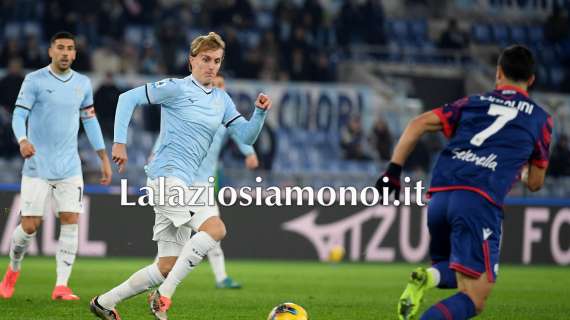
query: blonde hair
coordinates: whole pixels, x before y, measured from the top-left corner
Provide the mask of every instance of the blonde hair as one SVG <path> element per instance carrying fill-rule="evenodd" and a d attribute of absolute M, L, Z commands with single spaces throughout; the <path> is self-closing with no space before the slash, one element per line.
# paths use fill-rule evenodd
<path fill-rule="evenodd" d="M 215 50 L 220 49 L 225 50 L 225 43 L 222 39 L 221 36 L 214 32 L 210 32 L 206 35 L 199 36 L 192 41 L 190 49 L 190 56 L 195 57 L 201 52 L 211 50 Z"/>

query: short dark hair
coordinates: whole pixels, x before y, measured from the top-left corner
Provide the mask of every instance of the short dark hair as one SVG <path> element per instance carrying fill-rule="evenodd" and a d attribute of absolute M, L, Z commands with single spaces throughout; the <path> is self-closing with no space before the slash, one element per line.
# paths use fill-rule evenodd
<path fill-rule="evenodd" d="M 74 41 L 75 43 L 75 36 L 71 33 L 67 31 L 59 31 L 51 37 L 50 42 L 50 44 L 52 44 L 58 39 L 70 39 Z"/>
<path fill-rule="evenodd" d="M 512 45 L 503 50 L 498 60 L 498 66 L 500 66 L 507 78 L 516 82 L 521 82 L 528 81 L 533 76 L 535 67 L 535 61 L 532 52 L 527 47 L 520 45 Z"/>

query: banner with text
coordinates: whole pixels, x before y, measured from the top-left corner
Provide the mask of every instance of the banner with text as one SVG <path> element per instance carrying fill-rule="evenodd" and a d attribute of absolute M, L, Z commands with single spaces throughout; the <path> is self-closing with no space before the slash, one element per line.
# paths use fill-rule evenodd
<path fill-rule="evenodd" d="M 229 258 L 325 260 L 332 246 L 341 245 L 347 250 L 346 259 L 351 261 L 412 262 L 429 261 L 429 236 L 426 225 L 426 208 L 382 206 L 337 206 L 241 207 L 220 207 L 229 234 L 223 242 L 224 251 Z M 93 195 L 84 197 L 84 211 L 80 219 L 79 256 L 153 256 L 156 252 L 156 244 L 151 240 L 154 215 L 151 207 L 120 207 L 120 195 Z M 501 262 L 506 263 L 570 265 L 570 207 L 552 206 L 516 206 L 506 206 L 503 232 Z M 1 233 L 0 254 L 4 255 L 8 253 L 12 231 L 19 222 L 19 195 L 15 192 L 1 192 L 0 197 L 0 227 Z M 44 222 L 29 251 L 30 255 L 54 255 L 59 231 L 56 218 L 51 207 L 44 216 Z"/>

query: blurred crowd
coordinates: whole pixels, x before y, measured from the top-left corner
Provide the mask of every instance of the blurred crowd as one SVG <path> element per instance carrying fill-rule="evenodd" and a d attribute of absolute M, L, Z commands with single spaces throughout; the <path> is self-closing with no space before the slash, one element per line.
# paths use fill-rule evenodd
<path fill-rule="evenodd" d="M 232 78 L 265 80 L 333 82 L 337 80 L 337 63 L 350 54 L 349 47 L 356 44 L 383 46 L 394 40 L 390 29 L 385 29 L 387 22 L 381 0 L 338 0 L 338 9 L 332 11 L 322 5 L 327 2 L 316 0 L 280 0 L 256 7 L 248 0 L 112 0 L 90 1 L 54 0 L 0 0 L 0 68 L 7 70 L 0 80 L 0 147 L 2 158 L 18 157 L 18 148 L 11 132 L 11 113 L 26 70 L 38 69 L 49 63 L 47 54 L 48 40 L 56 31 L 67 30 L 77 35 L 77 58 L 73 65 L 74 70 L 101 75 L 104 80 L 95 90 L 94 99 L 98 109 L 98 116 L 105 135 L 112 136 L 114 109 L 118 96 L 125 88 L 119 87 L 114 79 L 115 74 L 132 74 L 184 76 L 188 74 L 187 58 L 190 41 L 197 35 L 213 30 L 222 34 L 227 46 L 222 73 Z M 392 132 L 384 119 L 377 119 L 371 130 L 364 132 L 359 117 L 349 119 L 339 134 L 340 157 L 349 161 L 388 161 L 397 136 L 397 132 Z M 438 48 L 448 50 L 465 50 L 472 42 L 469 33 L 452 17 L 434 42 Z M 570 25 L 567 10 L 554 10 L 544 25 L 544 36 L 551 44 L 564 43 L 570 36 Z M 407 164 L 407 170 L 427 172 L 433 160 L 433 155 L 442 148 L 442 140 L 428 138 L 421 141 Z M 565 164 L 570 154 L 569 141 L 561 135 L 553 149 L 550 173 L 555 176 L 570 176 L 570 172 Z M 406 4 L 433 6 L 433 1 L 417 1 L 407 0 Z M 570 92 L 570 70 L 562 86 Z M 494 6 L 510 5 L 510 1 L 493 1 Z M 419 30 L 419 34 L 426 35 L 428 30 Z M 150 132 L 158 128 L 144 128 Z"/>
<path fill-rule="evenodd" d="M 384 12 L 380 0 L 354 1 L 345 1 L 337 16 L 330 16 L 318 0 L 294 1 L 280 0 L 271 8 L 257 12 L 249 0 L 194 1 L 160 0 L 114 0 L 90 1 L 54 0 L 50 1 L 28 0 L 23 1 L 1 0 L 0 5 L 0 30 L 4 30 L 0 59 L 0 67 L 6 67 L 11 59 L 20 58 L 25 68 L 34 69 L 44 66 L 47 62 L 45 51 L 47 39 L 57 31 L 67 30 L 77 34 L 77 60 L 74 64 L 74 69 L 85 72 L 98 72 L 184 75 L 188 73 L 187 58 L 189 43 L 194 36 L 206 31 L 215 30 L 221 33 L 227 44 L 224 71 L 229 76 L 246 79 L 314 81 L 326 82 L 335 80 L 336 51 L 329 49 L 359 41 L 374 44 L 383 43 L 383 30 Z"/>

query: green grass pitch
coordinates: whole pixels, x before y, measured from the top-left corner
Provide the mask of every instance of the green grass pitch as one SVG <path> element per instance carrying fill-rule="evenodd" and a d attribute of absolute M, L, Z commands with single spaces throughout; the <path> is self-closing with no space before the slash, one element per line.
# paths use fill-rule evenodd
<path fill-rule="evenodd" d="M 315 262 L 228 261 L 228 270 L 235 279 L 243 283 L 245 289 L 232 291 L 215 289 L 210 266 L 204 263 L 191 273 L 175 294 L 169 315 L 171 319 L 231 319 L 264 320 L 271 308 L 281 302 L 293 301 L 307 308 L 311 320 L 356 319 L 395 319 L 396 302 L 406 282 L 407 276 L 414 266 L 405 264 L 394 264 L 350 263 L 331 265 Z M 77 258 L 70 284 L 82 300 L 73 302 L 51 301 L 50 296 L 55 279 L 55 259 L 49 258 L 27 257 L 23 264 L 23 270 L 13 298 L 9 300 L 0 300 L 0 319 L 19 320 L 54 319 L 94 319 L 87 308 L 90 298 L 117 285 L 138 269 L 150 263 L 152 259 L 99 259 Z M 544 267 L 502 266 L 499 280 L 484 312 L 479 319 L 570 319 L 570 270 L 566 267 Z M 140 295 L 118 305 L 118 309 L 123 319 L 153 319 L 148 312 L 145 295 Z M 432 290 L 426 297 L 423 309 L 452 293 L 452 290 Z M 8 262 L 7 257 L 0 257 L 0 265 L 3 270 Z"/>

